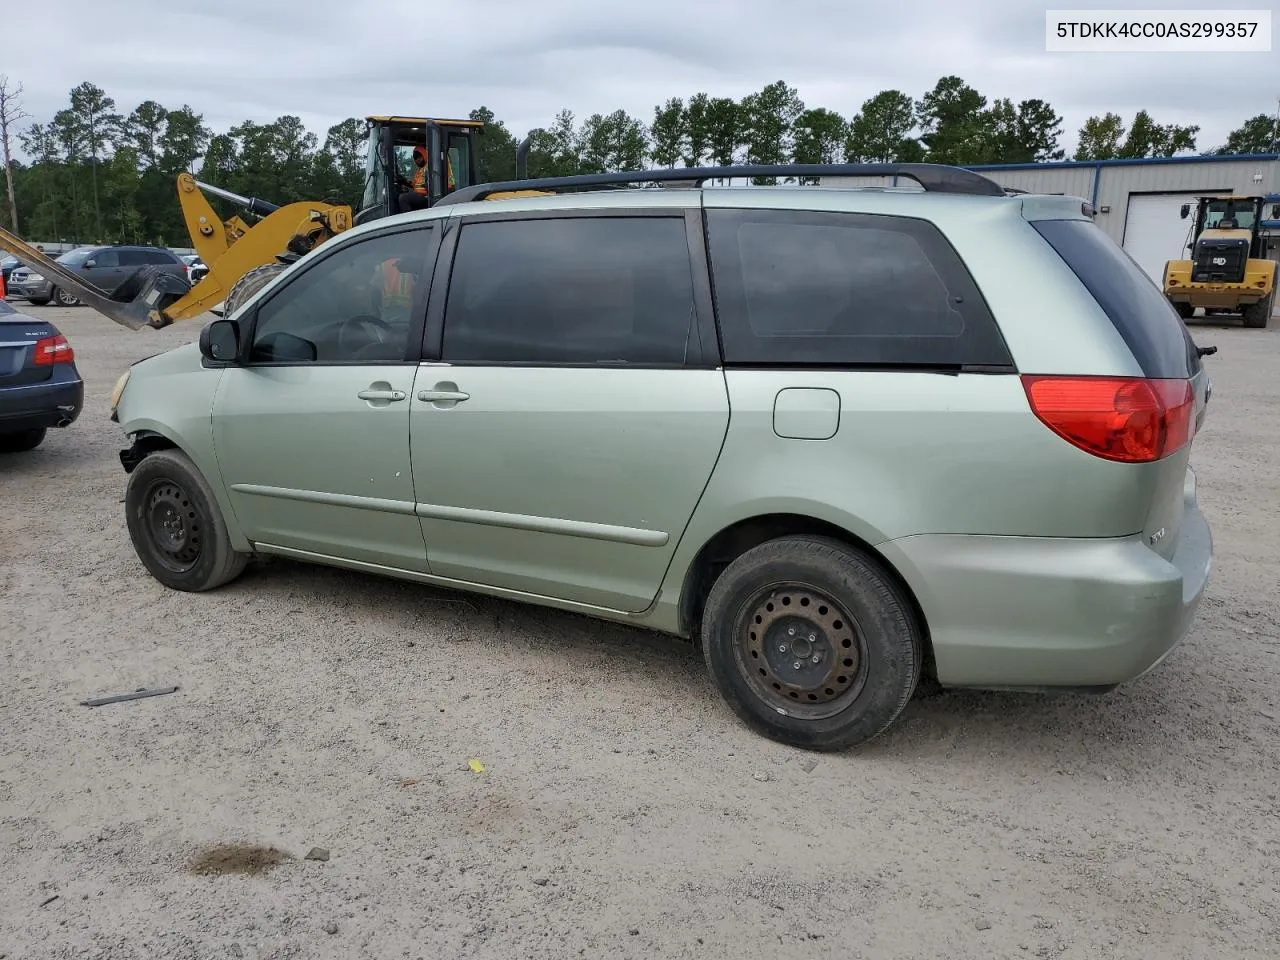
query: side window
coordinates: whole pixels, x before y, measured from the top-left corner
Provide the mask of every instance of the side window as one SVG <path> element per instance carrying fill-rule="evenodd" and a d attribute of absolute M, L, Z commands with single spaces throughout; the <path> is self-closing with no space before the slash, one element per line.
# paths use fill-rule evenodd
<path fill-rule="evenodd" d="M 113 268 L 121 266 L 121 262 L 118 251 L 108 249 L 99 251 L 90 258 L 94 261 L 94 266 L 98 268 Z"/>
<path fill-rule="evenodd" d="M 176 257 L 164 251 L 158 250 L 150 250 L 148 251 L 140 251 L 142 259 L 142 263 L 146 264 L 163 265 L 173 265 L 180 262 Z"/>
<path fill-rule="evenodd" d="M 707 214 L 710 253 L 725 362 L 733 364 L 898 365 L 1006 365 L 1012 362 L 1002 337 L 964 265 L 939 231 L 926 221 L 906 217 L 799 211 L 716 209 Z"/>
<path fill-rule="evenodd" d="M 462 226 L 452 270 L 444 322 L 442 360 L 452 363 L 601 364 L 682 365 L 688 360 L 695 325 L 693 282 L 684 219 L 677 217 L 567 217 L 473 223 Z"/>
<path fill-rule="evenodd" d="M 404 360 L 414 311 L 425 307 L 425 287 L 431 280 L 427 255 L 433 227 L 419 227 L 352 242 L 317 261 L 268 298 L 258 309 L 250 356 L 251 362 L 379 363 Z"/>

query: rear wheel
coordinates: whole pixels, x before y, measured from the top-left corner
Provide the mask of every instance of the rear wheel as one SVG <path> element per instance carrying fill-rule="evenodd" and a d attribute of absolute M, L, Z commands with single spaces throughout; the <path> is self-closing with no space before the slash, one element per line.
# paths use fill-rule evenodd
<path fill-rule="evenodd" d="M 1242 311 L 1244 326 L 1252 328 L 1262 328 L 1266 327 L 1273 311 L 1276 294 L 1274 288 L 1271 293 L 1264 299 L 1247 307 Z"/>
<path fill-rule="evenodd" d="M 187 456 L 173 449 L 164 449 L 147 455 L 130 474 L 125 497 L 127 525 L 137 556 L 156 580 L 173 589 L 191 592 L 210 590 L 234 580 L 245 568 L 249 557 L 232 549 L 226 525 L 211 488 Z"/>
<path fill-rule="evenodd" d="M 76 306 L 81 303 L 75 296 L 57 287 L 54 287 L 51 296 L 55 303 L 60 306 L 67 307 Z"/>
<path fill-rule="evenodd" d="M 288 265 L 277 262 L 263 265 L 248 272 L 233 284 L 226 297 L 223 306 L 224 316 L 229 317 L 245 302 L 279 275 Z"/>
<path fill-rule="evenodd" d="M 745 552 L 726 568 L 710 590 L 702 620 L 703 650 L 711 677 L 727 703 L 749 727 L 769 738 L 793 746 L 817 750 L 839 750 L 867 741 L 884 731 L 898 716 L 914 694 L 922 668 L 923 640 L 906 597 L 873 559 L 833 539 L 794 535 L 771 541 Z"/>
<path fill-rule="evenodd" d="M 45 428 L 34 428 L 16 432 L 0 433 L 0 452 L 8 453 L 28 451 L 40 445 L 45 437 L 47 432 Z"/>
<path fill-rule="evenodd" d="M 1185 320 L 1193 317 L 1195 312 L 1195 307 L 1189 303 L 1181 302 L 1175 302 L 1174 305 L 1180 317 Z"/>

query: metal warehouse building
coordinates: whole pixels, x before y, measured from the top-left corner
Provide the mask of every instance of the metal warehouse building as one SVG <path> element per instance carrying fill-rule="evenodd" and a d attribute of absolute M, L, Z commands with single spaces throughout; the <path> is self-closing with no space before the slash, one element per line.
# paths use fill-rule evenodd
<path fill-rule="evenodd" d="M 1264 195 L 1271 202 L 1280 203 L 1280 154 L 1224 156 L 1196 156 L 1131 160 L 1080 161 L 983 165 L 969 168 L 1006 187 L 1033 193 L 1078 196 L 1094 204 L 1096 222 L 1131 254 L 1156 283 L 1161 283 L 1166 260 L 1186 258 L 1192 220 L 1180 219 L 1180 207 L 1198 196 L 1220 194 Z M 823 187 L 884 184 L 884 178 L 824 178 Z M 1271 233 L 1269 256 L 1280 261 L 1280 222 L 1264 222 Z M 906 178 L 893 178 L 897 186 L 910 189 L 918 185 Z"/>

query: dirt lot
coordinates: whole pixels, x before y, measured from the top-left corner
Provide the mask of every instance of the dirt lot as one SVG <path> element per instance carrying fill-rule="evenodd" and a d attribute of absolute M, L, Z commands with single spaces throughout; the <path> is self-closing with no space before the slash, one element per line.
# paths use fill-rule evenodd
<path fill-rule="evenodd" d="M 893 730 L 857 753 L 815 758 L 750 735 L 715 698 L 694 650 L 659 637 L 557 613 L 279 561 L 258 568 L 227 589 L 196 597 L 166 592 L 137 563 L 124 528 L 118 430 L 106 418 L 110 386 L 128 362 L 196 336 L 198 325 L 132 333 L 81 309 L 31 308 L 50 315 L 72 339 L 88 387 L 85 415 L 34 453 L 0 459 L 0 955 L 9 958 L 561 957 L 852 958 L 1274 958 L 1280 938 L 1280 783 L 1280 330 L 1198 325 L 1197 340 L 1218 345 L 1210 419 L 1194 456 L 1219 558 L 1209 594 L 1186 645 L 1158 672 L 1104 698 L 953 693 L 914 702 Z M 176 683 L 178 694 L 94 709 L 77 704 L 84 697 Z M 327 862 L 304 859 L 313 846 L 330 850 Z"/>

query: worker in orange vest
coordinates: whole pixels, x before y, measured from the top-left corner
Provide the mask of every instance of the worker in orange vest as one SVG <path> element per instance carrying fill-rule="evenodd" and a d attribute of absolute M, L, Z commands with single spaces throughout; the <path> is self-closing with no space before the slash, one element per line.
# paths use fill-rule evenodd
<path fill-rule="evenodd" d="M 425 208 L 429 205 L 429 172 L 427 151 L 424 145 L 416 145 L 413 150 L 414 173 L 408 183 L 411 191 L 401 194 L 398 200 L 399 212 Z M 446 192 L 454 191 L 456 184 L 451 159 L 446 154 L 446 173 L 447 183 Z"/>
<path fill-rule="evenodd" d="M 414 280 L 414 274 L 401 272 L 397 265 L 397 258 L 392 258 L 383 262 L 381 267 L 382 279 L 381 297 L 377 313 L 384 322 L 391 322 L 409 317 L 412 307 Z"/>

